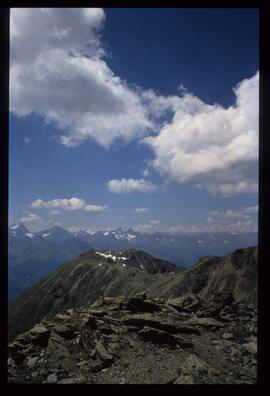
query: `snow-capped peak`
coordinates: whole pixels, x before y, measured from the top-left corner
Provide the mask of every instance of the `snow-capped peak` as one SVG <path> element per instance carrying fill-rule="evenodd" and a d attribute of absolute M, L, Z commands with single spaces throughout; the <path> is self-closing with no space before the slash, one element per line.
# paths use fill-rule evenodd
<path fill-rule="evenodd" d="M 19 224 L 16 224 L 10 227 L 11 230 L 15 230 L 19 228 Z"/>

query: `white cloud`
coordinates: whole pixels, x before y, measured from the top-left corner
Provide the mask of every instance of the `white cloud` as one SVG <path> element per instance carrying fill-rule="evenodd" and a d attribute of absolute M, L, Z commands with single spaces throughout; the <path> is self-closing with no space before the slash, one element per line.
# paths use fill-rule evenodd
<path fill-rule="evenodd" d="M 134 230 L 137 231 L 144 233 L 153 233 L 158 231 L 159 229 L 159 221 L 157 220 L 150 220 L 150 221 L 144 224 L 140 224 L 133 227 Z"/>
<path fill-rule="evenodd" d="M 258 188 L 258 113 L 259 108 L 258 97 L 259 72 L 253 77 L 242 81 L 234 90 L 236 97 L 236 104 L 225 109 L 217 104 L 207 105 L 194 95 L 187 93 L 181 98 L 176 97 L 164 99 L 162 103 L 157 102 L 160 108 L 170 105 L 175 112 L 171 122 L 164 124 L 157 136 L 148 136 L 142 140 L 151 147 L 155 156 L 152 165 L 159 172 L 180 183 L 185 182 L 195 182 L 198 187 L 206 189 L 214 195 L 229 196 L 237 193 L 256 192 Z"/>
<path fill-rule="evenodd" d="M 51 210 L 50 213 L 51 215 L 55 215 L 60 214 L 60 211 L 56 209 L 57 210 Z"/>
<path fill-rule="evenodd" d="M 224 214 L 224 217 L 227 218 L 237 218 L 241 217 L 242 214 L 241 211 L 230 210 L 226 210 Z"/>
<path fill-rule="evenodd" d="M 243 207 L 237 210 L 234 210 L 228 209 L 224 211 L 210 211 L 209 213 L 208 222 L 212 222 L 223 221 L 228 219 L 241 218 L 245 218 L 246 219 L 251 217 L 251 215 L 255 215 L 258 211 L 258 206 L 255 206 L 251 207 Z"/>
<path fill-rule="evenodd" d="M 230 210 L 230 209 L 223 211 L 210 211 L 207 220 L 210 225 L 206 226 L 205 229 L 207 229 L 211 232 L 257 232 L 258 228 L 258 223 L 257 218 L 252 219 L 252 215 L 256 215 L 258 209 L 258 205 L 253 207 L 243 207 L 237 210 Z"/>
<path fill-rule="evenodd" d="M 84 210 L 90 212 L 103 212 L 107 210 L 109 208 L 105 205 L 97 205 L 86 203 L 83 199 L 74 197 L 69 199 L 65 198 L 63 199 L 57 198 L 52 200 L 46 201 L 41 200 L 43 199 L 38 199 L 34 201 L 31 203 L 31 207 L 41 209 L 61 208 L 60 209 L 75 211 L 73 210 Z"/>
<path fill-rule="evenodd" d="M 27 224 L 32 224 L 30 223 L 42 221 L 42 219 L 38 216 L 35 214 L 30 213 L 20 218 L 20 222 Z"/>
<path fill-rule="evenodd" d="M 142 179 L 131 179 L 133 178 L 127 179 L 123 178 L 119 180 L 117 179 L 113 179 L 109 181 L 108 180 L 107 186 L 110 192 L 117 193 L 123 193 L 142 192 L 150 192 L 154 190 L 155 190 L 155 186 L 150 182 L 146 180 Z"/>
<path fill-rule="evenodd" d="M 153 123 L 148 119 L 147 111 L 141 102 L 139 93 L 135 90 L 130 88 L 121 78 L 115 75 L 102 58 L 105 52 L 102 47 L 100 39 L 100 33 L 106 16 L 102 9 L 64 8 L 39 9 L 35 8 L 17 8 L 11 10 L 11 58 L 10 81 L 10 108 L 17 116 L 25 116 L 35 113 L 43 116 L 46 121 L 55 125 L 61 132 L 60 140 L 64 145 L 71 146 L 77 145 L 88 139 L 92 139 L 104 147 L 108 147 L 119 138 L 125 141 L 144 136 L 146 131 L 154 127 Z"/>
<path fill-rule="evenodd" d="M 248 207 L 243 209 L 243 213 L 257 213 L 258 211 L 258 206 L 254 206 L 252 207 Z"/>
<path fill-rule="evenodd" d="M 145 177 L 149 176 L 149 170 L 146 168 L 143 172 L 143 176 Z"/>
<path fill-rule="evenodd" d="M 28 229 L 34 232 L 39 230 L 47 226 L 51 226 L 53 225 L 53 221 L 50 219 L 45 220 L 39 216 L 33 213 L 29 213 L 30 212 L 27 213 L 19 219 L 19 222 L 25 224 Z"/>
<path fill-rule="evenodd" d="M 145 207 L 140 207 L 142 208 L 137 208 L 133 211 L 136 213 L 144 213 L 148 211 L 149 209 Z"/>
<path fill-rule="evenodd" d="M 104 10 L 97 8 L 86 9 L 82 8 L 13 8 L 11 12 L 11 57 L 10 80 L 10 109 L 18 116 L 41 115 L 45 121 L 54 125 L 59 129 L 59 141 L 66 146 L 75 146 L 90 139 L 107 148 L 120 139 L 125 142 L 136 139 L 150 146 L 155 156 L 151 164 L 159 173 L 179 183 L 190 182 L 214 195 L 229 196 L 240 193 L 258 192 L 258 86 L 259 74 L 238 84 L 234 90 L 236 97 L 236 105 L 225 108 L 217 104 L 208 105 L 179 85 L 180 96 L 164 96 L 150 89 L 131 88 L 123 79 L 113 73 L 105 61 L 105 53 L 100 37 L 105 20 Z M 165 114 L 169 116 L 166 122 L 159 118 Z M 142 176 L 148 177 L 149 172 L 146 168 Z M 155 136 L 146 136 L 151 132 L 155 132 Z"/>
<path fill-rule="evenodd" d="M 150 219 L 149 224 L 156 225 L 160 224 L 159 223 L 159 221 L 157 220 L 151 220 Z"/>
<path fill-rule="evenodd" d="M 31 140 L 30 138 L 26 137 L 24 139 L 25 144 L 29 144 Z"/>

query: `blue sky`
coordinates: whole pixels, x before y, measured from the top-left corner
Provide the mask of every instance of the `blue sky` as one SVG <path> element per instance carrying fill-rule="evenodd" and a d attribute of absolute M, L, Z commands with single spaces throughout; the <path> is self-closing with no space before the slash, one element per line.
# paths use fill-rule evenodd
<path fill-rule="evenodd" d="M 32 231 L 58 224 L 71 230 L 79 228 L 94 230 L 115 228 L 119 226 L 149 232 L 157 230 L 176 232 L 224 231 L 235 232 L 255 231 L 257 227 L 258 110 L 258 92 L 259 44 L 258 11 L 249 9 L 13 9 L 11 15 L 10 147 L 9 223 L 22 222 Z"/>

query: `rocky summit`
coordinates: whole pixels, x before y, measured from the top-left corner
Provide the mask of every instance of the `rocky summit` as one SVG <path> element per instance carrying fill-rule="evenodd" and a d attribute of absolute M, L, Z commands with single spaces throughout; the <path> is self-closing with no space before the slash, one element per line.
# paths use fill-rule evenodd
<path fill-rule="evenodd" d="M 131 297 L 99 297 L 91 306 L 65 310 L 49 320 L 43 320 L 29 331 L 16 337 L 14 341 L 8 345 L 9 356 L 8 361 L 8 383 L 75 384 L 227 384 L 256 383 L 257 351 L 257 311 L 255 306 L 236 302 L 231 294 L 222 293 L 211 298 L 206 301 L 193 294 L 178 297 L 164 298 L 150 298 L 143 292 Z"/>
<path fill-rule="evenodd" d="M 246 249 L 240 249 L 224 257 L 203 257 L 191 268 L 183 270 L 166 261 L 158 259 L 142 251 L 133 250 L 123 251 L 90 251 L 63 265 L 55 272 L 29 289 L 10 304 L 9 313 L 8 377 L 10 383 L 109 384 L 227 384 L 256 383 L 257 357 L 257 266 L 258 248 L 251 247 Z"/>

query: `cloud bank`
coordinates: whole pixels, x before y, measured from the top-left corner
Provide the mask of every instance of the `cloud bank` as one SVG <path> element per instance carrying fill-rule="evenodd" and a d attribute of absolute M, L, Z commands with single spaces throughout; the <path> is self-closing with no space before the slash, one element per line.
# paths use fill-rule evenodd
<path fill-rule="evenodd" d="M 83 199 L 74 197 L 69 199 L 65 198 L 63 199 L 57 198 L 52 200 L 46 201 L 41 200 L 43 199 L 38 199 L 32 202 L 31 205 L 32 208 L 45 209 L 51 209 L 58 208 L 60 209 L 73 211 L 78 210 L 83 210 L 89 212 L 105 212 L 108 208 L 108 206 L 104 205 L 96 205 L 88 203 L 86 203 Z"/>

